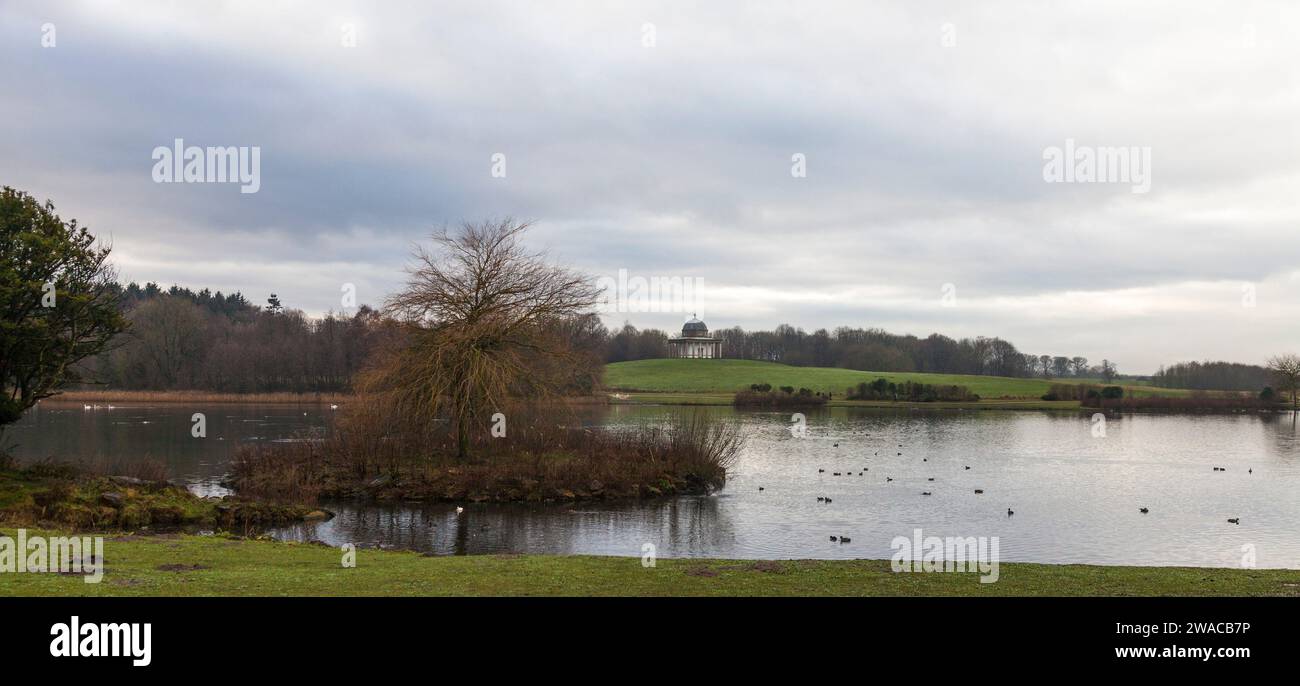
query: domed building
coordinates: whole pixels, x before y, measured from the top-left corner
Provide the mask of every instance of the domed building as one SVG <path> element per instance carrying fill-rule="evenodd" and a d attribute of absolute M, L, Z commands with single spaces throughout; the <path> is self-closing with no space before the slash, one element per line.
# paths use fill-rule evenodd
<path fill-rule="evenodd" d="M 693 315 L 684 325 L 680 336 L 668 338 L 670 356 L 676 358 L 722 358 L 722 339 L 711 336 L 705 323 Z"/>

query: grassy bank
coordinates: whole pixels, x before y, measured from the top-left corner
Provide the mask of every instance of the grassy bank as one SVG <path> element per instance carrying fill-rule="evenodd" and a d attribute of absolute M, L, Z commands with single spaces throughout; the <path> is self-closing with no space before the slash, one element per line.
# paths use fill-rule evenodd
<path fill-rule="evenodd" d="M 52 574 L 0 574 L 0 595 L 229 596 L 233 595 L 518 596 L 1084 596 L 1300 596 L 1300 571 L 1096 566 L 1002 563 L 999 582 L 981 585 L 977 573 L 892 573 L 888 561 L 806 561 L 658 560 L 655 568 L 643 568 L 639 558 L 576 556 L 468 556 L 428 557 L 411 552 L 358 549 L 355 568 L 342 568 L 340 550 L 319 545 L 183 535 L 109 537 L 104 544 L 105 571 L 102 583 L 86 584 L 81 577 Z M 13 528 L 1 527 L 3 535 L 16 536 Z"/>
<path fill-rule="evenodd" d="M 949 386 L 963 386 L 986 401 L 1005 398 L 1038 399 L 1049 391 L 1053 380 L 950 374 L 876 372 L 832 368 L 800 367 L 750 360 L 657 359 L 606 364 L 604 382 L 609 389 L 666 393 L 731 393 L 756 383 L 768 383 L 774 387 L 787 386 L 832 394 L 841 399 L 849 387 L 883 378 L 894 383 L 907 382 Z M 1163 389 L 1142 385 L 1124 386 L 1136 396 L 1155 395 L 1184 396 L 1191 392 L 1180 389 Z"/>
<path fill-rule="evenodd" d="M 198 498 L 183 488 L 158 479 L 120 474 L 109 476 L 88 473 L 81 467 L 65 464 L 40 463 L 19 468 L 0 457 L 0 526 L 54 526 L 76 530 L 208 528 L 247 532 L 258 527 L 303 520 L 309 516 L 323 517 L 328 515 L 308 507 L 249 501 L 238 498 Z"/>

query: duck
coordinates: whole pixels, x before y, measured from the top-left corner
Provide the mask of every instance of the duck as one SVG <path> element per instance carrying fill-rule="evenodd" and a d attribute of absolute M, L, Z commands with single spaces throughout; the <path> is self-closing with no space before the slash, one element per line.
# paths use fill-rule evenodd
<path fill-rule="evenodd" d="M 983 489 L 974 489 L 974 493 L 977 494 L 982 494 L 984 493 Z"/>
<path fill-rule="evenodd" d="M 926 480 L 931 482 L 935 481 L 935 478 L 931 477 Z"/>
<path fill-rule="evenodd" d="M 920 494 L 924 496 L 928 496 L 932 495 L 932 493 L 928 491 L 925 491 Z"/>
<path fill-rule="evenodd" d="M 891 482 L 893 481 L 892 477 L 887 477 L 887 482 Z"/>
<path fill-rule="evenodd" d="M 833 447 L 839 447 L 839 443 L 837 442 L 836 441 L 833 445 Z"/>
<path fill-rule="evenodd" d="M 970 466 L 965 466 L 964 468 L 965 470 L 969 470 L 971 469 Z"/>
<path fill-rule="evenodd" d="M 337 410 L 339 406 L 336 404 L 332 404 L 328 407 L 332 410 Z"/>
<path fill-rule="evenodd" d="M 1139 511 L 1144 514 L 1148 513 L 1149 509 L 1146 507 L 1141 507 Z"/>
<path fill-rule="evenodd" d="M 1239 525 L 1239 518 L 1229 518 L 1227 521 L 1236 525 Z"/>
<path fill-rule="evenodd" d="M 852 539 L 846 536 L 840 536 L 839 542 L 842 543 L 850 543 Z"/>
<path fill-rule="evenodd" d="M 832 542 L 837 542 L 838 540 L 837 536 L 833 535 L 829 535 L 829 540 Z"/>
<path fill-rule="evenodd" d="M 758 491 L 764 491 L 765 489 L 764 487 L 760 486 L 759 488 L 758 486 Z"/>
<path fill-rule="evenodd" d="M 463 514 L 464 510 L 465 509 L 461 506 L 457 506 L 456 509 L 456 513 L 459 514 Z"/>
<path fill-rule="evenodd" d="M 824 502 L 828 504 L 832 502 L 832 499 L 828 497 L 826 497 Z"/>
<path fill-rule="evenodd" d="M 1015 514 L 1013 510 L 1010 508 L 1008 508 L 1007 511 L 1007 515 L 1010 516 L 1014 515 Z"/>
<path fill-rule="evenodd" d="M 842 474 L 839 472 L 832 472 L 833 476 L 839 476 Z"/>
<path fill-rule="evenodd" d="M 825 471 L 825 469 L 820 469 L 819 467 L 818 472 L 819 473 L 824 473 Z"/>
<path fill-rule="evenodd" d="M 818 496 L 817 499 L 818 502 L 822 502 L 826 499 L 823 497 Z"/>

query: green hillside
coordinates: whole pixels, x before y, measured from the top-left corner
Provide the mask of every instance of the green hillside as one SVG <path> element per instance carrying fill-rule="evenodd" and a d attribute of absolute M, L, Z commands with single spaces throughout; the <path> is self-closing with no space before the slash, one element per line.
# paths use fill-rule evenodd
<path fill-rule="evenodd" d="M 1048 380 L 953 374 L 871 372 L 834 368 L 798 367 L 762 361 L 723 359 L 655 359 L 606 364 L 604 381 L 607 388 L 618 390 L 657 392 L 734 392 L 755 383 L 768 383 L 775 387 L 785 386 L 804 387 L 842 397 L 848 387 L 883 377 L 892 382 L 910 381 L 922 383 L 965 386 L 985 399 L 1008 397 L 1037 399 L 1047 392 L 1052 382 Z M 1136 394 L 1183 394 L 1187 391 L 1134 387 Z"/>

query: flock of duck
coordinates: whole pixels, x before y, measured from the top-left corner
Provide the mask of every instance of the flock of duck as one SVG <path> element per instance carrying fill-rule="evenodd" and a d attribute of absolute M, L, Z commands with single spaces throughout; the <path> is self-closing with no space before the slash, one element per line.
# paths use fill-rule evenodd
<path fill-rule="evenodd" d="M 830 535 L 830 542 L 849 543 L 852 539 L 846 536 Z M 852 470 L 830 472 L 832 476 L 854 476 Z M 833 502 L 832 498 L 825 496 L 817 496 L 817 502 L 828 504 Z M 870 468 L 864 466 L 857 472 L 857 476 L 865 476 Z M 1240 517 L 1227 518 L 1228 523 L 1239 525 Z M 1216 466 L 1212 469 L 1216 472 L 1227 472 L 1226 467 Z M 1144 506 L 1138 509 L 1141 514 L 1146 514 L 1150 511 L 1148 507 Z M 1016 512 L 1009 506 L 1006 511 L 1008 517 L 1013 516 Z M 922 491 L 921 496 L 932 496 L 932 491 Z M 977 488 L 973 490 L 975 494 L 984 494 L 984 490 Z M 818 468 L 818 474 L 826 474 L 826 468 Z M 935 482 L 935 477 L 927 477 L 927 482 Z M 893 482 L 893 478 L 886 475 L 886 482 Z M 970 465 L 964 465 L 964 470 L 971 470 Z M 1248 468 L 1248 474 L 1253 474 L 1253 468 Z M 840 443 L 834 442 L 833 447 L 838 448 Z M 759 486 L 758 491 L 764 491 L 765 487 Z M 903 456 L 902 452 L 898 451 L 896 456 Z M 879 457 L 879 450 L 873 454 Z M 923 462 L 929 461 L 927 458 L 923 458 Z M 899 448 L 903 448 L 902 444 L 898 444 Z"/>

